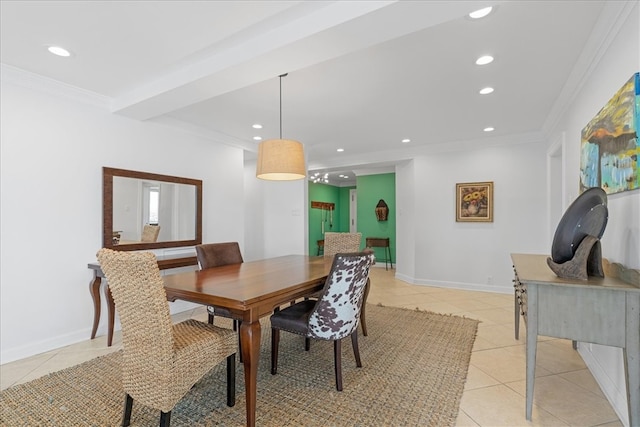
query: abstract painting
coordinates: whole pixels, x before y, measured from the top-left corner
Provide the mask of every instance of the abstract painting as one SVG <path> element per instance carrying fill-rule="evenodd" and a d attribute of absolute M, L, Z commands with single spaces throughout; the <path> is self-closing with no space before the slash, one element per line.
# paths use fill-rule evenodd
<path fill-rule="evenodd" d="M 581 134 L 580 173 L 580 193 L 591 187 L 601 187 L 608 195 L 640 188 L 640 164 L 638 160 L 640 153 L 640 143 L 638 139 L 638 131 L 640 127 L 640 73 L 635 73 L 584 128 Z"/>

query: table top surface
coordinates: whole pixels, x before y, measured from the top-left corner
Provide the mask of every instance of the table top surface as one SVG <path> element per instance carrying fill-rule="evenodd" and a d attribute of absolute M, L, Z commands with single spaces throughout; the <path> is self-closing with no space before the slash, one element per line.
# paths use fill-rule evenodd
<path fill-rule="evenodd" d="M 332 260 L 319 256 L 288 255 L 280 257 L 236 264 L 195 271 L 167 275 L 163 277 L 167 296 L 170 300 L 182 299 L 194 302 L 246 310 L 266 300 L 276 300 L 288 295 L 311 288 L 321 288 L 331 268 Z"/>
<path fill-rule="evenodd" d="M 602 289 L 609 289 L 625 291 L 635 291 L 640 292 L 640 287 L 625 282 L 617 278 L 606 276 L 604 278 L 591 276 L 585 281 L 574 279 L 567 279 L 558 277 L 547 265 L 547 259 L 551 255 L 533 254 L 524 254 L 512 253 L 511 257 L 519 279 L 522 283 L 534 283 L 546 285 L 567 286 L 581 286 Z"/>

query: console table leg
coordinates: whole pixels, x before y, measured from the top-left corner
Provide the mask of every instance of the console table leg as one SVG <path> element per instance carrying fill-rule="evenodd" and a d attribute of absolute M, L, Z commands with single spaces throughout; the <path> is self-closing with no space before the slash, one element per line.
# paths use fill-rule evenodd
<path fill-rule="evenodd" d="M 91 335 L 91 339 L 94 339 L 96 334 L 99 323 L 101 310 L 101 299 L 100 295 L 99 290 L 101 283 L 101 278 L 95 275 L 94 274 L 94 278 L 90 284 L 90 293 L 93 301 L 94 309 L 94 315 Z"/>
<path fill-rule="evenodd" d="M 108 284 L 105 288 L 105 298 L 107 302 L 108 316 L 108 329 L 107 342 L 107 346 L 112 346 L 114 324 L 115 312 L 115 304 L 111 293 Z"/>
<path fill-rule="evenodd" d="M 532 417 L 533 398 L 535 375 L 538 327 L 538 287 L 534 285 L 529 285 L 528 290 L 527 312 L 529 317 L 526 323 L 527 328 L 526 357 L 526 419 L 531 421 Z"/>
<path fill-rule="evenodd" d="M 627 389 L 627 397 L 629 420 L 629 426 L 640 426 L 640 334 L 637 332 L 640 331 L 640 294 L 636 293 L 627 293 L 626 304 L 626 346 L 623 350 L 624 364 Z"/>
<path fill-rule="evenodd" d="M 519 341 L 519 334 L 520 314 L 520 310 L 519 303 L 517 295 L 517 290 L 514 290 L 514 310 L 515 318 L 514 316 L 515 334 L 515 339 Z"/>

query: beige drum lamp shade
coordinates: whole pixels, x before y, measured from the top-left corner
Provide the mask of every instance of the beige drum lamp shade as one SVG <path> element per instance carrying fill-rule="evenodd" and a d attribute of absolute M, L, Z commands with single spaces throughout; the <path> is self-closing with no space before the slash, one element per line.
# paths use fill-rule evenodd
<path fill-rule="evenodd" d="M 294 140 L 278 139 L 274 139 L 261 142 L 258 148 L 258 156 L 256 170 L 256 177 L 260 179 L 269 180 L 294 180 L 303 179 L 306 175 L 304 152 L 302 143 Z"/>

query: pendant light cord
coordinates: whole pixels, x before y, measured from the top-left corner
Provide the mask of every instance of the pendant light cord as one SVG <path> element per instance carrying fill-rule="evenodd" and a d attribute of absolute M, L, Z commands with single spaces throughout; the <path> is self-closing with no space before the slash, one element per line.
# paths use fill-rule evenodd
<path fill-rule="evenodd" d="M 282 141 L 282 77 L 285 77 L 289 74 L 287 73 L 286 73 L 279 76 L 280 86 L 280 138 Z"/>

